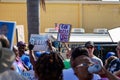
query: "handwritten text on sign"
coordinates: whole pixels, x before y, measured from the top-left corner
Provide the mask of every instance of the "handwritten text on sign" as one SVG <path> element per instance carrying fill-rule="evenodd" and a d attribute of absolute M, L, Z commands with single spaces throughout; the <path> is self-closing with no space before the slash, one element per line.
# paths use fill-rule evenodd
<path fill-rule="evenodd" d="M 35 45 L 33 49 L 35 51 L 47 51 L 48 48 L 47 45 L 48 36 L 46 35 L 32 34 L 30 38 L 30 43 L 34 45 Z"/>
<path fill-rule="evenodd" d="M 68 42 L 69 40 L 70 33 L 71 27 L 71 25 L 69 24 L 60 24 L 58 36 L 58 41 L 64 42 Z"/>

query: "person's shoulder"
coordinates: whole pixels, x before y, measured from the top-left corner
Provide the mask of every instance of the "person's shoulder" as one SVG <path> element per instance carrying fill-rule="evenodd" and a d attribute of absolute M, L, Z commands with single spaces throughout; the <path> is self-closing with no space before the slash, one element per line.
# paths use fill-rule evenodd
<path fill-rule="evenodd" d="M 29 59 L 30 59 L 28 55 L 24 54 L 21 56 L 21 60 L 24 61 L 29 61 Z"/>
<path fill-rule="evenodd" d="M 120 58 L 115 59 L 119 62 L 120 62 Z"/>
<path fill-rule="evenodd" d="M 112 59 L 111 63 L 120 63 L 120 58 L 118 58 L 113 60 Z"/>
<path fill-rule="evenodd" d="M 92 59 L 92 61 L 98 61 L 102 62 L 102 60 L 96 56 L 94 56 L 90 59 Z"/>
<path fill-rule="evenodd" d="M 109 67 L 111 67 L 115 65 L 120 66 L 120 59 L 118 58 L 116 59 L 115 59 L 111 61 Z"/>
<path fill-rule="evenodd" d="M 103 63 L 101 59 L 95 56 L 91 58 L 92 61 L 96 63 L 100 62 L 99 63 L 103 66 Z"/>
<path fill-rule="evenodd" d="M 96 56 L 93 56 L 92 59 L 95 59 L 102 60 Z"/>
<path fill-rule="evenodd" d="M 100 75 L 96 74 L 93 74 L 93 80 L 101 80 L 101 79 Z"/>
<path fill-rule="evenodd" d="M 78 80 L 78 79 L 74 73 L 73 69 L 71 68 L 67 69 L 63 69 L 63 80 Z"/>
<path fill-rule="evenodd" d="M 69 72 L 74 73 L 73 69 L 71 68 L 67 69 L 63 69 L 63 73 Z"/>

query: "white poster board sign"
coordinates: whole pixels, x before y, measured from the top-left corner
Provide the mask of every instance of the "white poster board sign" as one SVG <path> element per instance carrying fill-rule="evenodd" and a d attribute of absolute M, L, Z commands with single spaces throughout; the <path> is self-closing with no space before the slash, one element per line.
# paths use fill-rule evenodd
<path fill-rule="evenodd" d="M 12 50 L 13 44 L 14 40 L 13 42 L 14 39 L 14 36 L 16 24 L 16 22 L 8 21 L 0 21 L 0 35 L 3 34 L 7 37 L 10 43 L 10 47 Z"/>
<path fill-rule="evenodd" d="M 71 25 L 69 24 L 60 24 L 59 26 L 59 30 L 57 38 L 58 41 L 63 42 L 68 42 L 69 40 L 71 28 Z"/>
<path fill-rule="evenodd" d="M 108 31 L 109 34 L 111 39 L 112 39 L 113 42 L 117 42 L 120 41 L 120 36 L 119 38 L 120 31 L 120 27 L 116 28 L 109 30 Z"/>
<path fill-rule="evenodd" d="M 35 34 L 31 34 L 30 41 L 30 43 L 34 45 L 34 46 L 33 50 L 36 51 L 47 51 L 48 49 L 47 43 L 48 37 L 48 35 L 43 35 Z"/>
<path fill-rule="evenodd" d="M 16 26 L 17 32 L 17 40 L 18 42 L 21 41 L 25 42 L 25 40 L 24 36 L 25 38 L 24 33 L 24 26 L 22 25 L 18 25 Z"/>

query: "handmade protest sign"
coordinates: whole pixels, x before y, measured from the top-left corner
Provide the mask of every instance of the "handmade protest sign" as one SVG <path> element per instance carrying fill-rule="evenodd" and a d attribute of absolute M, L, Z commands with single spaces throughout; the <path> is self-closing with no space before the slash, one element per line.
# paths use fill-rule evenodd
<path fill-rule="evenodd" d="M 14 40 L 13 42 L 14 38 L 14 36 L 16 24 L 16 22 L 8 21 L 0 21 L 0 36 L 2 34 L 6 36 L 8 39 L 10 43 L 10 47 L 12 50 L 13 44 Z"/>
<path fill-rule="evenodd" d="M 21 41 L 25 42 L 25 37 L 24 34 L 25 36 L 24 31 L 24 26 L 22 25 L 16 25 L 16 30 L 17 40 L 18 42 Z"/>
<path fill-rule="evenodd" d="M 63 42 L 68 42 L 69 40 L 71 28 L 71 25 L 69 24 L 60 24 L 59 26 L 59 30 L 57 38 L 58 41 Z"/>
<path fill-rule="evenodd" d="M 47 43 L 48 37 L 48 35 L 43 35 L 35 34 L 31 34 L 30 41 L 30 43 L 34 45 L 34 46 L 33 50 L 36 51 L 47 51 L 48 49 Z"/>

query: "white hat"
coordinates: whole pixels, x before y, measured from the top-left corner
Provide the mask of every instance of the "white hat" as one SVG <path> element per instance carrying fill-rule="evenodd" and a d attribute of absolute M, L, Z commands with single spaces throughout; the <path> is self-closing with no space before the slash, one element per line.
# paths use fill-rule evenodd
<path fill-rule="evenodd" d="M 0 43 L 0 73 L 4 72 L 5 71 L 10 69 L 12 64 L 15 59 L 15 55 L 13 51 L 8 48 L 3 48 L 1 42 Z"/>

